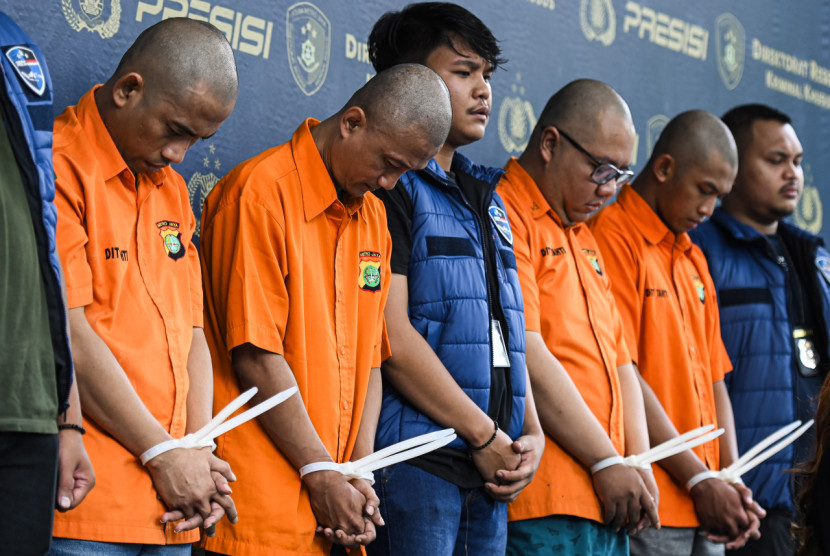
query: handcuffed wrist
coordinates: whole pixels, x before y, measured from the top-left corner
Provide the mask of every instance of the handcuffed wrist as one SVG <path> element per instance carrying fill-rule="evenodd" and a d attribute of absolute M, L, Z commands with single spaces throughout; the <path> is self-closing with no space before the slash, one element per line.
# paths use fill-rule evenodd
<path fill-rule="evenodd" d="M 625 462 L 623 456 L 616 455 L 601 460 L 593 464 L 590 468 L 591 474 L 594 475 L 599 472 L 609 467 L 616 465 L 624 464 Z"/>
<path fill-rule="evenodd" d="M 707 470 L 699 473 L 693 476 L 685 485 L 688 492 L 691 492 L 692 488 L 702 482 L 709 479 L 720 479 L 719 473 L 711 470 Z"/>

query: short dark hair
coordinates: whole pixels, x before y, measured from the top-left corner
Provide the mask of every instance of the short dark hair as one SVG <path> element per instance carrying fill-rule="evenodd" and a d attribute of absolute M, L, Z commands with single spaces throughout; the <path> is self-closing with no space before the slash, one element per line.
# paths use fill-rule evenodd
<path fill-rule="evenodd" d="M 762 104 L 745 104 L 733 108 L 724 114 L 721 118 L 731 132 L 736 142 L 739 151 L 743 148 L 750 133 L 751 133 L 753 124 L 757 121 L 774 121 L 784 124 L 791 124 L 791 118 L 786 114 L 772 107 Z"/>
<path fill-rule="evenodd" d="M 460 40 L 466 42 L 472 50 L 490 64 L 493 70 L 507 62 L 500 56 L 501 51 L 497 40 L 487 26 L 477 17 L 466 9 L 455 4 L 443 2 L 424 2 L 407 5 L 402 11 L 391 11 L 384 14 L 374 25 L 368 40 L 369 57 L 375 70 L 379 72 L 401 63 L 415 63 L 424 64 L 429 55 L 437 48 L 444 45 L 456 49 L 455 41 Z"/>

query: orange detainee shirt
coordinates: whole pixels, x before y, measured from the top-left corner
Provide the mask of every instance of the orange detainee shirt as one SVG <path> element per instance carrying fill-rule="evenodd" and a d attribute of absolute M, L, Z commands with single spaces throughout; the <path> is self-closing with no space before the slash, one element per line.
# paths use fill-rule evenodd
<path fill-rule="evenodd" d="M 215 368 L 215 408 L 221 408 L 241 393 L 232 365 L 231 350 L 245 342 L 284 356 L 293 372 L 312 423 L 332 458 L 338 462 L 348 461 L 352 455 L 365 402 L 370 371 L 389 356 L 382 313 L 389 288 L 391 243 L 383 204 L 371 195 L 341 203 L 309 129 L 318 123 L 310 119 L 300 125 L 290 142 L 270 149 L 234 168 L 207 197 L 202 216 L 201 248 L 206 297 L 206 334 Z M 273 444 L 262 427 L 252 423 L 233 430 L 218 439 L 217 455 L 229 462 L 238 479 L 233 496 L 241 519 L 236 526 L 221 521 L 215 537 L 205 540 L 207 550 L 238 556 L 282 554 L 328 554 L 329 544 L 315 532 L 316 521 L 298 472 Z"/>
<path fill-rule="evenodd" d="M 623 322 L 632 357 L 680 433 L 705 425 L 718 423 L 712 383 L 722 380 L 732 367 L 721 338 L 716 294 L 704 255 L 685 233 L 675 236 L 645 201 L 629 184 L 620 193 L 617 201 L 599 212 L 589 223 L 606 258 L 606 264 Z M 678 485 L 658 464 L 653 467 L 660 494 L 660 517 L 662 525 L 673 527 L 693 527 L 698 525 L 691 498 L 682 485 Z M 720 470 L 718 441 L 712 441 L 693 449 L 705 464 L 712 470 Z"/>
<path fill-rule="evenodd" d="M 610 285 L 598 247 L 588 227 L 581 223 L 565 228 L 531 177 L 513 157 L 505 167 L 507 171 L 497 189 L 506 206 L 514 240 L 513 246 L 523 295 L 527 330 L 540 333 L 550 351 L 560 360 L 591 410 L 610 438 L 620 454 L 625 454 L 622 398 L 617 367 L 631 362 Z M 547 435 L 545 450 L 534 479 L 508 507 L 508 519 L 512 521 L 555 515 L 570 515 L 602 522 L 602 507 L 595 493 L 589 471 Z"/>
<path fill-rule="evenodd" d="M 115 356 L 144 405 L 173 437 L 179 438 L 185 435 L 188 382 L 187 363 L 194 327 L 202 327 L 202 291 L 198 255 L 191 241 L 196 226 L 184 180 L 170 167 L 150 175 L 139 174 L 137 184 L 102 121 L 93 97 L 94 88 L 82 97 L 77 106 L 68 107 L 55 121 L 53 155 L 56 175 L 57 245 L 66 281 L 69 308 L 85 307 L 86 318 Z M 97 484 L 81 505 L 71 512 L 55 514 L 54 536 L 97 541 L 154 544 L 179 544 L 198 540 L 198 531 L 173 535 L 173 524 L 161 525 L 158 520 L 165 511 L 148 473 L 134 455 L 84 415 L 83 424 L 89 430 L 83 441 L 95 469 Z"/>

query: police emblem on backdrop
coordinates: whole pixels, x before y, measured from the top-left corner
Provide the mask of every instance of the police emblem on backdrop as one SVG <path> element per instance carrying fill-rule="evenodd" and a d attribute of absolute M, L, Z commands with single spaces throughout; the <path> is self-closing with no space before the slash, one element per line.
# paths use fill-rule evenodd
<path fill-rule="evenodd" d="M 290 68 L 295 81 L 305 95 L 310 96 L 316 93 L 321 87 L 326 79 L 330 58 L 331 36 L 331 25 L 325 14 L 311 2 L 300 2 L 288 7 L 286 18 L 287 52 Z"/>
<path fill-rule="evenodd" d="M 211 170 L 220 170 L 221 166 L 220 162 L 218 158 L 211 160 L 210 155 L 215 155 L 216 151 L 215 143 L 208 146 L 208 154 L 204 155 L 201 160 L 203 168 L 207 169 L 207 173 L 194 172 L 187 183 L 190 204 L 196 218 L 196 228 L 194 232 L 194 238 L 200 238 L 200 219 L 204 202 L 207 196 L 219 181 L 219 177 Z"/>
<path fill-rule="evenodd" d="M 699 299 L 701 303 L 705 303 L 705 288 L 703 283 L 699 276 L 692 276 L 693 283 Z"/>
<path fill-rule="evenodd" d="M 815 234 L 819 234 L 822 227 L 823 214 L 822 203 L 818 188 L 813 185 L 813 176 L 810 170 L 810 164 L 804 164 L 804 185 L 802 193 L 793 216 L 796 224 L 801 228 Z"/>
<path fill-rule="evenodd" d="M 43 69 L 33 50 L 24 46 L 14 46 L 7 49 L 5 53 L 12 66 L 23 83 L 37 95 L 42 96 L 45 90 L 46 82 Z"/>
<path fill-rule="evenodd" d="M 646 154 L 645 159 L 649 158 L 658 139 L 663 130 L 669 122 L 669 118 L 667 116 L 660 114 L 656 114 L 649 119 L 647 123 L 646 140 L 647 153 Z"/>
<path fill-rule="evenodd" d="M 723 13 L 715 19 L 715 36 L 717 63 L 721 79 L 728 90 L 732 90 L 736 88 L 741 79 L 744 66 L 745 52 L 745 32 L 743 27 L 736 17 L 730 13 Z"/>
<path fill-rule="evenodd" d="M 158 229 L 163 242 L 163 246 L 167 254 L 171 259 L 176 260 L 182 258 L 185 254 L 185 248 L 182 242 L 181 234 L 179 230 L 179 223 L 165 220 L 155 223 Z"/>
<path fill-rule="evenodd" d="M 359 271 L 358 284 L 361 289 L 367 291 L 379 291 L 381 287 L 380 265 L 381 257 L 380 253 L 372 251 L 361 251 L 359 254 Z"/>
<path fill-rule="evenodd" d="M 615 12 L 611 0 L 581 0 L 580 9 L 580 22 L 583 34 L 588 41 L 597 41 L 606 46 L 610 45 L 615 41 L 616 27 L 616 23 Z"/>
<path fill-rule="evenodd" d="M 508 244 L 512 246 L 513 242 L 512 232 L 505 211 L 496 205 L 491 205 L 488 210 L 489 215 L 499 233 Z"/>
<path fill-rule="evenodd" d="M 588 249 L 583 248 L 582 251 L 585 255 L 593 268 L 598 275 L 602 276 L 603 274 L 595 251 Z"/>
<path fill-rule="evenodd" d="M 120 0 L 61 0 L 61 6 L 65 19 L 72 29 L 79 32 L 84 29 L 92 32 L 96 32 L 104 39 L 113 37 L 119 30 L 121 13 Z"/>
<path fill-rule="evenodd" d="M 520 95 L 515 97 L 504 96 L 499 110 L 498 121 L 498 127 L 499 137 L 503 147 L 509 153 L 522 153 L 527 146 L 532 130 L 536 124 L 536 120 L 531 103 L 521 97 L 525 92 L 525 88 L 520 83 L 522 74 L 516 73 L 516 82 L 511 87 L 513 93 Z"/>

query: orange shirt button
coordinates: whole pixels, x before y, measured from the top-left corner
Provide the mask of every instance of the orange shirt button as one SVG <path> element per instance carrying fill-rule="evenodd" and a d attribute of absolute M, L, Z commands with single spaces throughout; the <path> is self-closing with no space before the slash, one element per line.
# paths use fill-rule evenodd
<path fill-rule="evenodd" d="M 348 410 L 349 409 L 349 405 L 347 401 L 345 401 L 344 400 L 343 405 L 344 410 Z"/>
<path fill-rule="evenodd" d="M 341 346 L 340 351 L 341 355 L 345 355 L 346 351 L 346 350 L 345 346 Z"/>
<path fill-rule="evenodd" d="M 689 351 L 691 357 L 696 357 L 697 350 L 696 349 L 694 346 L 690 346 Z"/>

